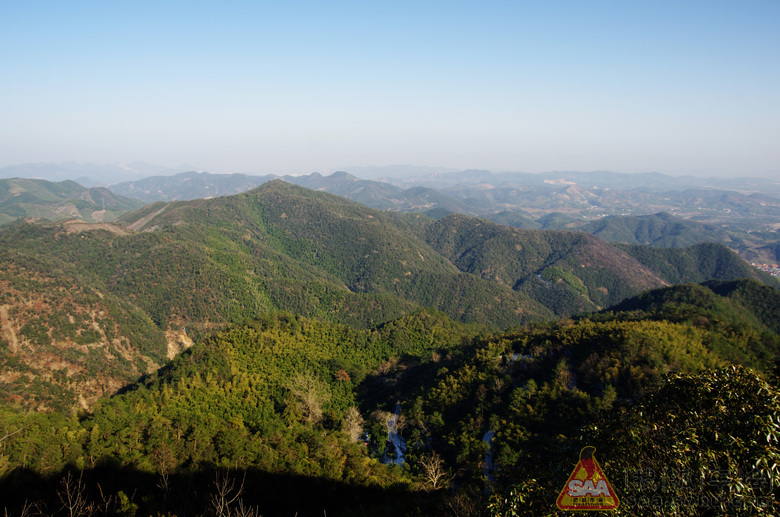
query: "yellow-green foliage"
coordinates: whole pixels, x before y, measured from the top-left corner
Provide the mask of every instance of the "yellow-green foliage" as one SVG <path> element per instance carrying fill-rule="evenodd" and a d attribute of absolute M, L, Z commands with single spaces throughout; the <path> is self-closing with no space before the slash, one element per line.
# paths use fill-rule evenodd
<path fill-rule="evenodd" d="M 566 271 L 559 267 L 549 267 L 542 271 L 541 276 L 544 280 L 551 282 L 555 282 L 560 280 L 565 282 L 578 292 L 584 296 L 588 295 L 588 288 L 583 284 L 582 280 L 575 276 L 571 273 Z"/>

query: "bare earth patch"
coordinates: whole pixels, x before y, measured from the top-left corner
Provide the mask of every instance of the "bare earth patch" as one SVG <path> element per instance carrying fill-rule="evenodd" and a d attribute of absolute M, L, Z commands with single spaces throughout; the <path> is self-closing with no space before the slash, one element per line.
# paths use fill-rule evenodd
<path fill-rule="evenodd" d="M 167 350 L 167 358 L 170 360 L 183 351 L 191 347 L 194 343 L 190 337 L 183 331 L 166 330 Z"/>
<path fill-rule="evenodd" d="M 9 317 L 8 310 L 8 306 L 0 306 L 0 328 L 2 331 L 2 335 L 5 340 L 8 341 L 11 353 L 17 353 L 19 348 L 18 340 Z"/>
<path fill-rule="evenodd" d="M 103 230 L 111 232 L 118 235 L 127 235 L 130 233 L 122 227 L 111 223 L 89 223 L 79 220 L 74 220 L 63 223 L 63 226 L 68 234 L 79 233 L 86 231 Z"/>

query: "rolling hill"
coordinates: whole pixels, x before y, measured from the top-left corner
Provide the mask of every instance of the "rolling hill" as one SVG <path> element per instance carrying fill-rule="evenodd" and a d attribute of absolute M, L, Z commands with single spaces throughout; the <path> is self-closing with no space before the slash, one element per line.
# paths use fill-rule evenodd
<path fill-rule="evenodd" d="M 716 226 L 678 218 L 664 212 L 643 216 L 611 216 L 587 223 L 579 229 L 597 236 L 605 241 L 654 246 L 659 247 L 686 247 L 705 242 L 715 242 L 726 243 L 731 240 L 725 230 Z"/>
<path fill-rule="evenodd" d="M 694 282 L 699 283 L 714 279 L 725 280 L 741 278 L 752 278 L 776 287 L 780 286 L 779 280 L 753 267 L 731 250 L 724 246 L 716 243 L 704 243 L 685 248 L 660 248 L 647 246 L 629 245 L 614 243 L 615 247 L 623 250 L 647 267 L 657 272 L 669 282 L 674 284 Z"/>
<path fill-rule="evenodd" d="M 105 188 L 98 187 L 88 188 L 69 180 L 57 183 L 42 180 L 13 178 L 11 179 L 0 179 L 0 225 L 25 217 L 55 220 L 75 218 L 90 222 L 109 222 L 114 221 L 123 214 L 140 208 L 144 203 L 137 200 L 123 197 Z"/>
<path fill-rule="evenodd" d="M 453 214 L 437 221 L 426 229 L 426 240 L 437 251 L 447 258 L 461 270 L 512 288 L 527 295 L 551 309 L 559 316 L 565 316 L 609 306 L 627 297 L 650 288 L 667 285 L 668 281 L 627 254 L 592 236 L 582 233 L 517 229 L 474 218 Z"/>
<path fill-rule="evenodd" d="M 190 171 L 168 176 L 152 176 L 132 181 L 123 182 L 110 186 L 111 191 L 124 196 L 141 200 L 147 203 L 158 201 L 164 201 L 189 200 L 231 195 L 247 191 L 275 178 L 275 176 L 250 176 L 242 174 L 214 174 Z"/>

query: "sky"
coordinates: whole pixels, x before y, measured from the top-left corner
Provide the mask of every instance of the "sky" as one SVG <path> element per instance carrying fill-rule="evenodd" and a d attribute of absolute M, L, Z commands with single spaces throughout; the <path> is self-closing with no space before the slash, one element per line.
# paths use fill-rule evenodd
<path fill-rule="evenodd" d="M 279 173 L 327 172 L 349 165 L 413 164 L 461 169 L 474 168 L 502 171 L 602 170 L 683 175 L 780 177 L 780 4 L 777 0 L 535 1 L 283 1 L 37 1 L 0 3 L 0 166 L 32 162 L 155 163 L 172 167 L 185 162 L 208 172 Z"/>

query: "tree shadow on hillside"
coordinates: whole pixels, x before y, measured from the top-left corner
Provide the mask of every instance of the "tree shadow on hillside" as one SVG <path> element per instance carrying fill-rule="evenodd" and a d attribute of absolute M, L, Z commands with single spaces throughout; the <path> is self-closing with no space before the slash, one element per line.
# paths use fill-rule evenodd
<path fill-rule="evenodd" d="M 111 464 L 104 464 L 93 469 L 81 470 L 71 468 L 46 476 L 21 468 L 14 469 L 0 480 L 1 507 L 7 516 L 36 514 L 49 515 L 175 515 L 179 517 L 206 515 L 278 516 L 319 517 L 398 516 L 422 511 L 426 516 L 435 513 L 435 504 L 430 495 L 416 492 L 405 486 L 369 487 L 305 476 L 272 473 L 255 470 L 231 470 L 214 468 L 160 475 Z"/>

